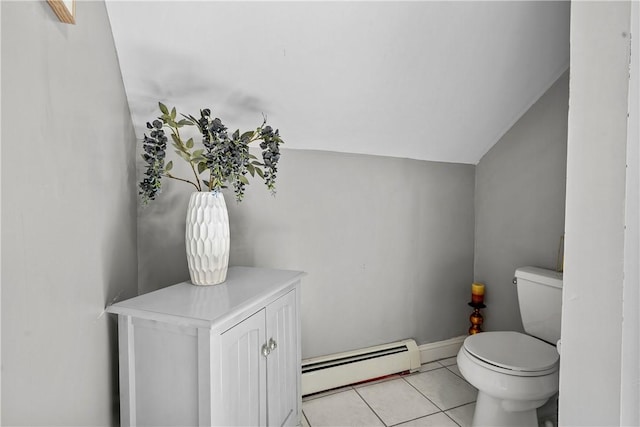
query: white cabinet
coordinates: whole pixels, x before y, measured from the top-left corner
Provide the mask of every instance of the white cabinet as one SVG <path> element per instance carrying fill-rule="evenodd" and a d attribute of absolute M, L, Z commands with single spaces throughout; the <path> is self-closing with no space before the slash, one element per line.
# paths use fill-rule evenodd
<path fill-rule="evenodd" d="M 231 267 L 225 283 L 213 286 L 199 287 L 186 282 L 115 304 L 108 308 L 109 312 L 118 314 L 119 340 L 121 425 L 198 425 L 287 426 L 299 424 L 301 410 L 300 365 L 301 360 L 299 308 L 301 272 L 292 271 Z"/>
<path fill-rule="evenodd" d="M 268 426 L 282 425 L 280 420 L 285 420 L 286 425 L 294 425 L 298 423 L 296 408 L 292 403 L 297 401 L 301 391 L 297 377 L 301 370 L 299 365 L 300 361 L 298 350 L 297 322 L 296 295 L 295 290 L 280 298 L 266 308 L 268 340 L 267 345 L 270 352 L 266 358 L 268 379 L 267 384 L 268 412 Z M 294 370 L 289 368 L 293 365 L 298 367 Z"/>

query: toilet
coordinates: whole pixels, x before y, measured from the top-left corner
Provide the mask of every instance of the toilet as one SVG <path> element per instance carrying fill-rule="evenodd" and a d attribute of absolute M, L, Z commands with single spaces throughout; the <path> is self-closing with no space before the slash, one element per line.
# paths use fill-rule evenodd
<path fill-rule="evenodd" d="M 558 392 L 559 376 L 559 354 L 555 346 L 560 338 L 562 287 L 562 273 L 535 267 L 523 267 L 516 270 L 514 281 L 516 285 L 520 310 L 525 333 L 511 331 L 483 332 L 467 337 L 457 355 L 458 368 L 466 380 L 479 390 L 472 425 L 477 426 L 538 426 L 537 410 Z"/>

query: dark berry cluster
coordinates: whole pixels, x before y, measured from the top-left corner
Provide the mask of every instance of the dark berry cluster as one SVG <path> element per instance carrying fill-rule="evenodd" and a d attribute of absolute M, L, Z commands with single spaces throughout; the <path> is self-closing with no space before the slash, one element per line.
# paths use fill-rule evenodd
<path fill-rule="evenodd" d="M 146 203 L 150 200 L 154 200 L 161 189 L 161 180 L 164 170 L 167 143 L 168 139 L 162 129 L 163 123 L 159 120 L 154 120 L 152 124 L 147 122 L 146 127 L 151 130 L 150 136 L 144 135 L 142 157 L 146 163 L 146 167 L 145 176 L 139 186 L 140 190 L 139 194 L 143 196 L 143 202 Z"/>
<path fill-rule="evenodd" d="M 147 122 L 147 128 L 151 130 L 149 136 L 144 135 L 143 146 L 143 158 L 147 164 L 146 176 L 140 184 L 140 192 L 144 202 L 155 199 L 161 188 L 161 178 L 166 177 L 182 181 L 193 185 L 197 191 L 219 191 L 228 184 L 233 187 L 237 201 L 242 201 L 248 181 L 246 174 L 259 175 L 270 190 L 274 193 L 278 161 L 280 157 L 279 145 L 283 143 L 278 130 L 274 130 L 266 124 L 266 118 L 256 130 L 242 133 L 238 130 L 229 135 L 227 128 L 219 118 L 212 118 L 210 109 L 200 110 L 200 118 L 182 114 L 183 118 L 179 120 L 175 107 L 169 110 L 164 104 L 158 103 L 162 115 L 151 124 Z M 171 174 L 173 162 L 165 163 L 165 154 L 168 139 L 163 128 L 167 128 L 171 131 L 172 143 L 176 153 L 189 164 L 194 174 L 194 180 L 180 178 Z M 179 132 L 182 127 L 196 125 L 202 136 L 202 148 L 196 149 L 192 137 L 185 141 Z M 259 141 L 262 152 L 262 162 L 249 152 L 250 142 Z M 208 176 L 200 177 L 205 171 L 209 172 Z"/>
<path fill-rule="evenodd" d="M 270 125 L 264 126 L 261 131 L 261 141 L 260 146 L 263 151 L 262 156 L 265 169 L 266 169 L 264 175 L 265 182 L 268 188 L 273 191 L 275 188 L 275 184 L 277 169 L 277 164 L 280 158 L 280 151 L 279 146 L 282 141 L 280 138 L 278 128 L 274 132 Z"/>
<path fill-rule="evenodd" d="M 210 180 L 204 184 L 214 191 L 225 187 L 225 181 L 232 182 L 237 201 L 241 201 L 244 196 L 245 187 L 248 182 L 245 176 L 248 171 L 247 166 L 249 162 L 249 146 L 250 138 L 248 132 L 241 136 L 238 129 L 229 137 L 226 127 L 219 118 L 211 119 L 210 109 L 204 109 L 198 122 L 198 126 L 203 137 L 203 145 L 206 149 L 202 154 L 206 161 L 206 167 L 210 172 Z"/>

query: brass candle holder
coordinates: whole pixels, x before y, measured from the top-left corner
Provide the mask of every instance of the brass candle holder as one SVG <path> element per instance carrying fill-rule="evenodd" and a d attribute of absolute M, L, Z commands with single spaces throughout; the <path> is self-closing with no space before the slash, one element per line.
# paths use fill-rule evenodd
<path fill-rule="evenodd" d="M 481 302 L 477 303 L 473 302 L 469 302 L 468 305 L 475 309 L 470 316 L 469 319 L 471 323 L 471 326 L 468 331 L 469 335 L 472 335 L 483 331 L 482 330 L 481 327 L 483 323 L 483 317 L 479 309 L 485 308 L 487 306 Z"/>

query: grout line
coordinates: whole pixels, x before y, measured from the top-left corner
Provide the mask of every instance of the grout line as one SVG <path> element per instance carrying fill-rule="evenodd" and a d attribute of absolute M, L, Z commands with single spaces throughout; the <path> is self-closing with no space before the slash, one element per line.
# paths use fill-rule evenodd
<path fill-rule="evenodd" d="M 413 388 L 421 395 L 427 399 L 430 402 L 437 408 L 441 411 L 443 412 L 444 410 L 438 406 L 435 402 L 431 401 L 428 397 L 412 384 L 404 378 L 402 379 Z M 442 368 L 437 368 L 437 369 L 430 371 L 427 372 L 432 372 L 439 369 L 444 369 Z"/>
<path fill-rule="evenodd" d="M 445 367 L 451 366 L 457 364 L 457 360 L 455 361 L 453 361 L 447 365 L 446 365 L 442 362 L 445 360 L 449 360 L 455 358 L 453 357 L 449 357 L 451 358 L 446 358 L 437 360 L 436 362 L 442 366 Z"/>
<path fill-rule="evenodd" d="M 466 403 L 464 403 L 460 405 L 453 407 L 449 409 L 444 410 L 443 412 L 452 410 L 460 408 L 464 406 L 465 406 L 476 403 L 475 399 L 474 401 Z"/>
<path fill-rule="evenodd" d="M 448 367 L 446 367 L 450 372 L 462 379 L 466 382 L 468 383 L 468 382 L 462 375 L 457 373 Z M 449 365 L 452 366 L 458 366 L 456 365 Z"/>
<path fill-rule="evenodd" d="M 397 426 L 401 424 L 407 423 L 413 421 L 420 419 L 429 417 L 440 413 L 444 413 L 444 411 L 438 411 L 433 413 L 421 416 L 411 419 L 403 421 L 400 422 L 389 426 L 387 427 L 392 427 Z"/>
<path fill-rule="evenodd" d="M 442 413 L 458 426 L 462 425 L 445 412 L 450 411 L 461 407 L 476 403 L 476 400 L 458 405 L 447 409 L 443 409 L 430 399 L 416 387 L 407 380 L 408 377 L 424 374 L 442 369 L 446 370 L 468 383 L 465 378 L 448 368 L 457 364 L 444 365 L 436 361 L 441 366 L 427 371 L 419 371 L 396 377 L 378 381 L 375 381 L 370 384 L 363 383 L 358 387 L 351 385 L 346 386 L 308 396 L 304 401 L 310 401 L 344 392 L 351 390 L 355 391 L 358 396 L 380 421 L 386 427 L 396 426 L 403 423 L 409 422 L 428 417 L 435 414 Z M 397 379 L 402 379 L 428 401 L 434 405 L 434 407 L 439 410 L 433 413 L 397 423 L 388 425 L 359 392 L 357 389 Z M 309 427 L 313 427 L 310 422 L 303 409 L 302 414 Z"/>
<path fill-rule="evenodd" d="M 463 426 L 459 423 L 448 414 L 444 411 L 442 412 L 455 424 L 461 427 Z"/>
<path fill-rule="evenodd" d="M 475 399 L 474 401 L 456 406 L 446 410 L 446 411 L 443 411 L 453 422 L 462 427 L 463 426 L 459 423 L 448 414 L 447 415 L 447 411 L 450 411 L 456 409 L 469 405 L 474 404 L 476 403 Z"/>
<path fill-rule="evenodd" d="M 443 412 L 458 408 L 462 406 L 468 405 L 472 403 L 475 403 L 477 399 L 470 402 L 464 403 L 454 407 L 445 409 L 440 408 L 435 402 L 431 401 L 428 397 L 412 384 L 403 377 L 402 379 L 406 382 L 417 391 L 433 404 L 442 412 Z M 435 370 L 445 369 L 453 374 L 458 377 L 461 378 L 460 376 L 455 374 L 455 373 L 443 366 L 442 368 L 438 368 L 427 372 L 432 372 L 437 371 Z M 462 378 L 464 381 L 468 383 L 466 379 Z M 418 373 L 421 374 L 426 373 L 426 372 L 422 372 Z"/>
<path fill-rule="evenodd" d="M 310 422 L 308 418 L 304 412 L 304 410 L 300 411 L 302 412 L 302 416 L 306 421 L 306 425 L 309 425 L 307 426 L 312 427 Z"/>
<path fill-rule="evenodd" d="M 357 389 L 354 389 L 354 390 L 361 399 L 380 421 L 384 426 L 388 427 L 388 426 L 377 413 L 369 404 L 363 396 L 361 396 Z"/>

